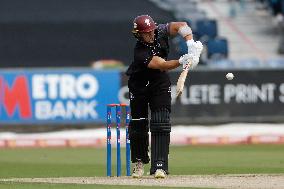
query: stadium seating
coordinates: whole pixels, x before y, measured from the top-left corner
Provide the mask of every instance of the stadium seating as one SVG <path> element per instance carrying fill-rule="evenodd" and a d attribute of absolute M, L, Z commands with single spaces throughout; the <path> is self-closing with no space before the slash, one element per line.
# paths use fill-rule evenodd
<path fill-rule="evenodd" d="M 270 67 L 275 68 L 284 67 L 284 59 L 269 59 L 265 62 L 266 64 L 264 65 L 268 65 Z"/>
<path fill-rule="evenodd" d="M 201 56 L 201 62 L 210 65 L 210 66 L 229 63 L 226 59 L 230 58 L 234 59 L 234 65 L 237 67 L 273 67 L 282 66 L 281 58 L 284 51 L 284 13 L 284 0 L 257 0 L 260 2 L 254 1 L 230 1 L 222 3 L 219 1 L 213 1 L 210 3 L 194 0 L 152 0 L 151 1 L 157 3 L 167 4 L 169 8 L 168 10 L 172 12 L 176 19 L 176 21 L 185 21 L 189 24 L 193 31 L 193 38 L 202 42 L 204 46 L 204 49 Z M 279 47 L 274 46 L 268 54 L 268 57 L 280 57 L 280 60 L 263 61 L 260 56 L 258 59 L 250 49 L 250 44 L 247 43 L 243 44 L 239 38 L 247 38 L 255 44 L 255 46 L 262 50 L 262 44 L 266 41 L 273 41 L 273 43 L 279 43 Z M 187 53 L 187 45 L 181 37 L 177 37 L 172 40 L 179 55 Z M 216 17 L 215 13 L 211 12 L 212 8 L 210 4 L 214 5 L 217 9 L 222 10 L 219 16 Z M 233 5 L 236 12 L 236 17 L 230 17 L 230 11 Z M 271 19 L 262 15 L 271 15 Z M 277 33 L 277 37 L 270 37 Z M 263 21 L 254 22 L 254 21 L 259 19 Z M 268 29 L 264 32 L 264 28 Z M 232 31 L 234 35 L 230 35 Z M 228 50 L 231 46 L 232 50 Z M 267 13 L 262 12 L 267 10 Z M 264 17 L 262 19 L 258 17 Z M 267 26 L 264 22 L 267 22 Z M 221 36 L 219 32 L 222 32 Z M 268 24 L 271 20 L 272 22 Z"/>
<path fill-rule="evenodd" d="M 206 19 L 207 17 L 206 13 L 203 11 L 202 11 L 196 10 L 198 11 L 184 13 L 181 17 L 180 15 L 181 19 L 179 20 L 183 20 L 185 21 L 189 24 L 193 31 L 194 32 L 195 32 L 197 28 L 196 23 L 199 20 Z"/>
<path fill-rule="evenodd" d="M 250 58 L 252 59 L 244 59 L 237 61 L 235 61 L 235 65 L 234 66 L 238 68 L 243 68 L 241 69 L 249 68 L 249 69 L 257 67 L 262 67 L 263 65 L 263 64 L 259 59 L 255 58 Z"/>
<path fill-rule="evenodd" d="M 217 24 L 216 20 L 212 19 L 205 19 L 201 20 L 198 20 L 196 23 L 196 32 L 197 38 L 201 41 L 205 42 L 209 40 L 210 38 L 214 38 L 218 36 Z"/>
<path fill-rule="evenodd" d="M 209 39 L 207 45 L 207 56 L 210 60 L 210 58 L 215 59 L 220 59 L 227 58 L 228 56 L 228 43 L 227 39 L 219 37 L 217 37 L 213 39 Z"/>
<path fill-rule="evenodd" d="M 204 47 L 205 47 L 201 56 L 200 63 L 204 64 L 212 58 L 217 60 L 229 57 L 228 56 L 228 42 L 226 39 L 218 37 L 218 27 L 216 19 L 209 19 L 205 10 L 200 10 L 197 5 L 197 1 L 186 0 L 182 1 L 182 0 L 177 2 L 170 0 L 165 1 L 159 1 L 165 3 L 172 5 L 172 10 L 174 15 L 177 20 L 182 21 L 186 21 L 191 28 L 193 32 L 193 36 L 194 40 L 199 40 L 203 43 Z M 173 39 L 173 43 L 175 44 L 175 48 L 180 55 L 187 53 L 187 47 L 185 42 L 183 38 L 178 36 Z M 206 49 L 208 41 L 210 41 L 210 46 Z M 208 50 L 208 54 L 206 53 Z"/>
<path fill-rule="evenodd" d="M 227 59 L 223 58 L 225 59 L 216 60 L 212 59 L 207 61 L 207 65 L 208 67 L 224 69 L 228 69 L 234 67 L 235 62 L 234 64 L 233 60 Z"/>

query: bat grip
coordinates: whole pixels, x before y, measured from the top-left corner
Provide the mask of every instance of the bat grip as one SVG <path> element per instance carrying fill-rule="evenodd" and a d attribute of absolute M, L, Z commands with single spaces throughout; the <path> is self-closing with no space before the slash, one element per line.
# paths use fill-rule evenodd
<path fill-rule="evenodd" d="M 186 66 L 186 67 L 182 69 L 184 70 L 188 70 L 191 64 L 191 60 Z"/>

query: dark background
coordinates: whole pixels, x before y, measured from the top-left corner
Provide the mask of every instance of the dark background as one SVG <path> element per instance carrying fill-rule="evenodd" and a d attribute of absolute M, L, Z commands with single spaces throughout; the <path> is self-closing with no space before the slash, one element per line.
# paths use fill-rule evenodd
<path fill-rule="evenodd" d="M 0 67 L 47 67 L 80 66 L 89 66 L 91 62 L 102 59 L 114 59 L 122 61 L 126 65 L 131 64 L 133 48 L 136 41 L 131 32 L 133 26 L 132 21 L 137 15 L 148 14 L 152 16 L 157 23 L 162 23 L 175 21 L 173 15 L 169 12 L 163 11 L 150 2 L 137 0 L 122 0 L 124 1 L 110 0 L 99 1 L 91 0 L 0 0 Z M 173 48 L 170 57 L 177 57 L 177 54 Z"/>

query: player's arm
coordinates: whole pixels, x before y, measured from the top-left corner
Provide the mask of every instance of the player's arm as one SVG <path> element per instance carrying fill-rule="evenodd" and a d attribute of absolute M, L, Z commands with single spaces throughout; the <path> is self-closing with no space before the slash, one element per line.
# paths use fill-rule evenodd
<path fill-rule="evenodd" d="M 186 22 L 172 22 L 170 23 L 169 24 L 169 33 L 171 36 L 175 36 L 179 34 L 180 35 L 187 41 L 191 40 L 192 39 L 193 39 L 192 31 L 190 27 L 188 26 Z"/>
<path fill-rule="evenodd" d="M 182 56 L 177 60 L 171 60 L 167 61 L 162 58 L 158 56 L 153 56 L 153 57 L 148 65 L 148 68 L 154 69 L 158 69 L 162 71 L 165 71 L 177 68 L 178 67 L 181 65 L 184 67 L 185 67 L 190 63 L 192 62 L 192 55 L 186 54 Z"/>
<path fill-rule="evenodd" d="M 169 33 L 174 36 L 178 34 L 182 36 L 186 41 L 186 42 L 188 49 L 188 53 L 194 55 L 194 60 L 195 58 L 194 65 L 196 66 L 198 64 L 200 55 L 202 51 L 203 47 L 202 43 L 199 41 L 195 42 L 193 39 L 193 36 L 191 28 L 188 26 L 186 22 L 171 22 L 169 25 Z"/>
<path fill-rule="evenodd" d="M 148 63 L 148 68 L 155 69 L 159 69 L 163 71 L 174 69 L 180 66 L 179 60 L 171 60 L 167 61 L 162 58 L 158 56 L 153 56 L 153 57 L 149 64 Z"/>

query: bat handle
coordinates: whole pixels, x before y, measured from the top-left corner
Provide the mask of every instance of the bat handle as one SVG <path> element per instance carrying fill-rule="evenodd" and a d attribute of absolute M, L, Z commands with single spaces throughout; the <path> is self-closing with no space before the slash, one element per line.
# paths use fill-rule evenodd
<path fill-rule="evenodd" d="M 191 62 L 190 60 L 184 69 L 183 67 L 183 70 L 188 70 L 191 64 Z"/>

